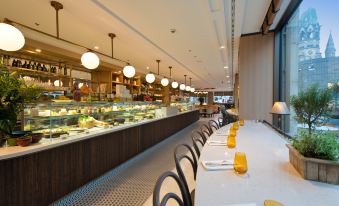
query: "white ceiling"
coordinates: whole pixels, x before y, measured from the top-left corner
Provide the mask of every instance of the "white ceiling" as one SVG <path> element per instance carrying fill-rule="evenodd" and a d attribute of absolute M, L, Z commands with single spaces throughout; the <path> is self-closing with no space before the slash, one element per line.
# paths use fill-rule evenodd
<path fill-rule="evenodd" d="M 235 37 L 233 63 L 234 67 L 232 73 L 231 40 L 231 0 L 107 0 L 59 0 L 65 8 L 59 12 L 60 30 L 60 37 L 78 43 L 90 48 L 98 46 L 100 52 L 110 55 L 111 51 L 110 39 L 107 34 L 111 32 L 117 35 L 114 41 L 114 54 L 116 58 L 128 61 L 140 72 L 147 73 L 147 66 L 153 72 L 157 72 L 156 59 L 160 59 L 160 74 L 168 76 L 169 72 L 168 66 L 173 66 L 172 77 L 179 82 L 183 82 L 185 73 L 192 78 L 192 86 L 200 88 L 214 87 L 220 90 L 232 90 L 233 79 L 225 77 L 236 73 L 238 47 L 241 34 L 258 32 L 271 0 L 235 0 Z M 0 6 L 0 18 L 7 18 L 30 26 L 51 34 L 55 34 L 55 13 L 48 0 L 12 0 L 2 2 Z M 79 59 L 84 50 L 28 30 L 18 27 L 26 37 L 79 53 Z M 121 63 L 100 55 L 100 60 L 124 66 Z M 173 28 L 177 30 L 173 35 L 169 30 Z M 224 45 L 226 49 L 220 49 L 220 45 Z M 226 70 L 224 66 L 230 67 Z M 288 0 L 283 0 L 283 4 Z"/>

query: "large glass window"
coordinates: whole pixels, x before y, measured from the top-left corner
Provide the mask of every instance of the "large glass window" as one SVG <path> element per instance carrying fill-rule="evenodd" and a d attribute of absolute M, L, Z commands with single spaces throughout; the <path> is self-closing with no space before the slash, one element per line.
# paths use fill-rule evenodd
<path fill-rule="evenodd" d="M 331 88 L 336 87 L 330 106 L 331 106 L 330 118 L 327 123 L 316 127 L 317 130 L 329 130 L 338 132 L 339 124 L 339 96 L 338 92 L 339 82 L 339 50 L 339 23 L 338 19 L 339 15 L 338 11 L 339 3 L 337 0 L 328 0 L 324 1 L 316 0 L 303 0 L 299 7 L 294 13 L 289 20 L 276 37 L 276 42 L 279 42 L 279 48 L 280 86 L 280 98 L 289 103 L 291 95 L 297 95 L 300 91 L 305 90 L 313 84 L 317 84 L 323 88 Z M 306 126 L 297 123 L 294 118 L 293 110 L 286 122 L 286 130 L 293 135 L 299 130 L 304 129 Z"/>

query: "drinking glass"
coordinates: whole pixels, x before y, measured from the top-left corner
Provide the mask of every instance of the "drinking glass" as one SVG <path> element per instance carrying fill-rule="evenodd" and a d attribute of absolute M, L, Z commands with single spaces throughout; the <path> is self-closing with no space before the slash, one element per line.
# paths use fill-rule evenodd
<path fill-rule="evenodd" d="M 248 169 L 247 164 L 246 154 L 242 152 L 237 152 L 235 153 L 234 162 L 234 170 L 239 174 L 244 174 L 246 173 Z"/>
<path fill-rule="evenodd" d="M 236 144 L 236 142 L 235 135 L 229 135 L 227 140 L 227 144 L 228 148 L 235 148 Z"/>
<path fill-rule="evenodd" d="M 232 128 L 234 128 L 236 130 L 240 129 L 239 128 L 238 122 L 234 122 Z"/>
<path fill-rule="evenodd" d="M 240 119 L 239 122 L 240 126 L 244 126 L 244 122 L 245 124 L 244 119 Z"/>
<path fill-rule="evenodd" d="M 233 128 L 231 128 L 229 132 L 229 135 L 233 136 L 237 136 L 236 135 L 237 130 Z"/>

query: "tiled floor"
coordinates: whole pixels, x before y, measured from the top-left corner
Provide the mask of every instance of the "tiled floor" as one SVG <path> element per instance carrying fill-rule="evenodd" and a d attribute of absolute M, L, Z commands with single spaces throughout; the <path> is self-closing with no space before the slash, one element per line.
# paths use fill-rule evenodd
<path fill-rule="evenodd" d="M 202 123 L 206 123 L 210 118 L 201 118 L 199 121 L 189 126 L 155 146 L 107 173 L 99 178 L 89 183 L 63 198 L 53 204 L 54 206 L 77 205 L 81 206 L 96 205 L 100 206 L 107 205 L 114 206 L 112 205 L 141 206 L 152 194 L 154 185 L 157 179 L 163 172 L 174 169 L 175 165 L 174 164 L 173 155 L 174 149 L 178 144 L 185 143 L 191 144 L 190 134 L 194 129 L 198 129 Z"/>

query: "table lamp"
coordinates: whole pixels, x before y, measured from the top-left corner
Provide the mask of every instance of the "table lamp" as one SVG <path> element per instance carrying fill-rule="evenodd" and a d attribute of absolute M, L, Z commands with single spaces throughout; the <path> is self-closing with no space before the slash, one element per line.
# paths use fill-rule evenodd
<path fill-rule="evenodd" d="M 272 108 L 272 109 L 271 113 L 273 114 L 277 114 L 278 116 L 278 124 L 280 130 L 281 128 L 281 115 L 289 115 L 290 113 L 290 112 L 285 102 L 275 102 Z"/>

